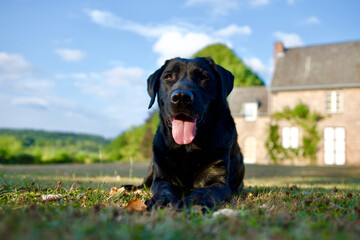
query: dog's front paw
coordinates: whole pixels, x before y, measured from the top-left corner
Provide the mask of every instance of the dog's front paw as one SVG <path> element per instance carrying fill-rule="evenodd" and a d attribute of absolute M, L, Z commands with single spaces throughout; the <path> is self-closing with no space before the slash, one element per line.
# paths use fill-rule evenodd
<path fill-rule="evenodd" d="M 180 211 L 185 208 L 191 208 L 194 206 L 200 206 L 202 211 L 202 212 L 206 212 L 209 209 L 213 208 L 215 204 L 213 203 L 215 202 L 210 200 L 212 199 L 208 199 L 202 198 L 198 196 L 189 196 L 179 201 L 176 208 L 179 212 Z"/>
<path fill-rule="evenodd" d="M 147 206 L 147 210 L 151 210 L 159 208 L 164 208 L 168 205 L 176 206 L 178 200 L 174 197 L 170 196 L 159 196 L 157 197 L 152 197 L 149 201 L 148 199 L 145 203 Z"/>

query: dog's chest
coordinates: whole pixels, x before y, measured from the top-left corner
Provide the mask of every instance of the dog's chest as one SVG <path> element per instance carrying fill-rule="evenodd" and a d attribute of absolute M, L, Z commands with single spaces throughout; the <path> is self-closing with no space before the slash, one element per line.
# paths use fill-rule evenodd
<path fill-rule="evenodd" d="M 178 155 L 174 162 L 173 169 L 174 176 L 179 179 L 182 184 L 188 188 L 195 188 L 204 187 L 206 184 L 208 179 L 210 179 L 212 173 L 214 158 L 210 155 L 201 151 L 199 152 L 185 153 Z"/>

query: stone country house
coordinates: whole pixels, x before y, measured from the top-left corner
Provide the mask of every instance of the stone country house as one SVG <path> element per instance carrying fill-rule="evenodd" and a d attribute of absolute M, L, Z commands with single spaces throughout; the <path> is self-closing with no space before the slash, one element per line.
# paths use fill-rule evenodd
<path fill-rule="evenodd" d="M 360 166 L 360 41 L 312 46 L 285 49 L 283 43 L 279 42 L 275 43 L 274 56 L 275 69 L 270 88 L 264 86 L 235 88 L 229 98 L 229 105 L 237 127 L 239 144 L 242 149 L 246 163 L 267 164 L 272 163 L 265 145 L 269 132 L 269 127 L 274 121 L 272 115 L 276 112 L 280 112 L 286 107 L 293 108 L 301 102 L 307 105 L 310 111 L 320 113 L 324 118 L 317 123 L 317 129 L 321 138 L 317 146 L 316 159 L 316 165 L 335 165 Z M 290 123 L 290 121 L 283 120 L 278 123 L 280 136 L 283 148 L 298 148 L 302 143 L 303 129 Z M 303 159 L 293 162 L 287 161 L 283 163 L 302 165 L 310 164 L 310 160 Z"/>

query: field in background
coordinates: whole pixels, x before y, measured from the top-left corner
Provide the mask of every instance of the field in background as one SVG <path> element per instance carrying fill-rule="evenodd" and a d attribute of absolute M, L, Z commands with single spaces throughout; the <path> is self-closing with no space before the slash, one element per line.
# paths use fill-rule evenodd
<path fill-rule="evenodd" d="M 59 164 L 37 165 L 0 165 L 0 174 L 6 175 L 6 178 L 15 180 L 28 179 L 47 181 L 56 181 L 60 180 L 69 184 L 80 179 L 97 183 L 104 183 L 109 186 L 114 185 L 128 184 L 130 180 L 135 183 L 140 183 L 142 179 L 148 173 L 149 162 L 134 162 L 131 171 L 129 162 L 116 162 L 118 163 L 74 164 Z M 308 188 L 314 187 L 327 189 L 339 186 L 347 189 L 360 190 L 360 168 L 348 167 L 317 167 L 309 166 L 305 167 L 291 166 L 273 166 L 251 165 L 246 165 L 245 182 L 247 186 L 255 185 L 260 186 L 281 186 L 296 185 Z"/>
<path fill-rule="evenodd" d="M 76 164 L 41 165 L 0 165 L 0 235 L 2 239 L 209 239 L 357 239 L 360 235 L 360 168 L 328 167 L 299 167 L 247 165 L 244 191 L 234 196 L 230 201 L 219 206 L 218 209 L 228 208 L 230 212 L 230 216 L 216 216 L 213 209 L 204 214 L 195 208 L 188 211 L 176 212 L 171 208 L 146 212 L 129 212 L 123 208 L 131 201 L 137 198 L 144 201 L 150 197 L 149 191 L 139 192 L 124 192 L 117 195 L 109 195 L 110 188 L 124 184 L 138 184 L 146 174 L 149 162 L 135 162 L 130 174 L 130 163 L 113 163 L 84 165 Z M 43 194 L 61 194 L 65 197 L 55 201 L 41 201 Z M 135 178 L 128 178 L 131 173 Z"/>

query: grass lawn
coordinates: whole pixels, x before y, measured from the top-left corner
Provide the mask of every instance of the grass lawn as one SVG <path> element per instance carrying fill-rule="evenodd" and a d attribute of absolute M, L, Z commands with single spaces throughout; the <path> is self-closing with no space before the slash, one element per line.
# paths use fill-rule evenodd
<path fill-rule="evenodd" d="M 244 192 L 232 197 L 231 201 L 223 204 L 216 209 L 203 214 L 196 207 L 188 211 L 175 212 L 171 208 L 147 212 L 132 212 L 125 209 L 129 202 L 136 199 L 145 200 L 150 197 L 150 192 L 125 192 L 109 195 L 110 187 L 118 187 L 122 184 L 138 184 L 146 173 L 148 163 L 135 163 L 132 172 L 133 178 L 129 178 L 129 163 L 120 163 L 84 165 L 64 165 L 25 166 L 21 165 L 7 166 L 0 166 L 0 239 L 7 239 L 360 239 L 360 168 L 326 167 L 296 167 L 247 165 Z M 53 201 L 43 200 L 42 196 L 51 194 L 61 196 Z M 224 208 L 231 209 L 229 215 L 222 215 L 223 211 L 216 211 Z"/>

